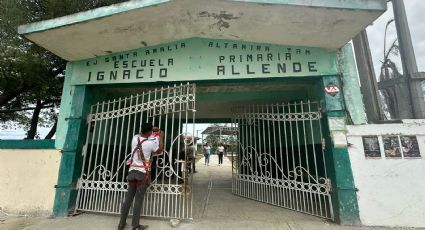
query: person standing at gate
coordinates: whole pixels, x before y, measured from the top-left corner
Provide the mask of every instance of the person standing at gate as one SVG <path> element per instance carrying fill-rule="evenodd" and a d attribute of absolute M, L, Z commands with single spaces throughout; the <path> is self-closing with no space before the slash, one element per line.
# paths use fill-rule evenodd
<path fill-rule="evenodd" d="M 205 166 L 206 165 L 210 166 L 209 165 L 209 160 L 211 152 L 211 148 L 208 143 L 205 143 L 204 148 Z"/>
<path fill-rule="evenodd" d="M 191 137 L 186 137 L 186 141 L 190 143 L 187 144 L 186 150 L 187 152 L 188 161 L 190 168 L 190 169 L 192 173 L 196 173 L 196 169 L 195 165 L 196 161 L 196 150 L 195 143 L 196 139 Z"/>
<path fill-rule="evenodd" d="M 143 203 L 144 195 L 150 183 L 150 174 L 151 158 L 154 156 L 158 156 L 163 154 L 164 142 L 164 132 L 157 128 L 153 128 L 152 124 L 148 123 L 142 124 L 141 134 L 133 136 L 131 157 L 127 162 L 130 166 L 127 178 L 128 184 L 128 188 L 123 204 L 122 202 L 120 221 L 118 226 L 118 230 L 124 229 L 129 210 L 134 198 L 135 199 L 133 208 L 132 227 L 133 230 L 143 230 L 149 227 L 146 225 L 140 225 L 140 214 Z M 159 142 L 154 138 L 150 138 L 153 132 L 159 133 Z"/>
<path fill-rule="evenodd" d="M 218 165 L 222 165 L 223 163 L 224 147 L 221 143 L 220 143 L 217 149 L 218 153 L 218 157 L 219 161 Z"/>

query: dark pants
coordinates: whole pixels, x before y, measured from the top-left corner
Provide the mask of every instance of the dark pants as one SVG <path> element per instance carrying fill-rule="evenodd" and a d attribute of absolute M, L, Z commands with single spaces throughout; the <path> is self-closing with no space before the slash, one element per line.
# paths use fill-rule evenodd
<path fill-rule="evenodd" d="M 191 165 L 191 171 L 192 173 L 196 172 L 195 166 L 196 158 L 194 157 L 190 158 L 189 157 L 189 161 Z"/>
<path fill-rule="evenodd" d="M 128 186 L 128 190 L 121 208 L 121 216 L 119 226 L 124 226 L 134 197 L 135 200 L 133 209 L 132 226 L 136 227 L 140 225 L 140 217 L 141 209 L 143 204 L 144 196 L 148 186 L 144 183 L 144 184 L 140 185 L 137 189 L 129 184 Z M 127 177 L 127 180 L 132 180 L 137 179 L 135 180 L 143 181 L 146 175 L 147 174 L 137 171 L 131 171 Z"/>
<path fill-rule="evenodd" d="M 219 152 L 218 155 L 219 160 L 219 164 L 222 164 L 223 162 L 223 154 L 224 156 L 223 152 Z"/>

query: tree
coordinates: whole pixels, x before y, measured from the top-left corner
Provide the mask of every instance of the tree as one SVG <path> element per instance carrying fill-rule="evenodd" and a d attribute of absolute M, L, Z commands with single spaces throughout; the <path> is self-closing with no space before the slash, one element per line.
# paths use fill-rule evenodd
<path fill-rule="evenodd" d="M 27 139 L 33 139 L 37 137 L 37 126 L 49 126 L 53 128 L 45 138 L 51 138 L 54 134 L 56 128 L 58 107 L 59 107 L 63 84 L 63 79 L 66 62 L 58 57 L 17 34 L 17 26 L 24 24 L 53 18 L 124 1 L 122 0 L 0 0 L 0 124 L 3 128 L 14 126 L 22 127 L 27 130 Z"/>

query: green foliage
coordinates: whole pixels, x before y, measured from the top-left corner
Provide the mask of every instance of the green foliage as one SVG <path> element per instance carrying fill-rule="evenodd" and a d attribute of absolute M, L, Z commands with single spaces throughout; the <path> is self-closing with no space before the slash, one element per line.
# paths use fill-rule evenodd
<path fill-rule="evenodd" d="M 120 2 L 124 0 L 0 0 L 0 126 L 9 128 L 12 126 L 20 126 L 28 129 L 32 129 L 38 125 L 45 126 L 52 126 L 56 119 L 62 91 L 65 66 L 65 61 L 46 50 L 20 36 L 17 32 L 17 26 L 24 24 L 54 18 L 87 10 Z M 34 111 L 41 110 L 40 115 Z M 32 135 L 27 138 L 32 138 L 36 135 Z"/>

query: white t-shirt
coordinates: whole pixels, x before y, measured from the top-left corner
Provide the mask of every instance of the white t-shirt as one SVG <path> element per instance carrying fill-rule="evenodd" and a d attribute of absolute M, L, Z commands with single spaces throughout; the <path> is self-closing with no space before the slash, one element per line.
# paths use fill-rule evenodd
<path fill-rule="evenodd" d="M 149 137 L 148 140 L 144 141 L 142 144 L 142 149 L 145 159 L 145 160 L 149 160 L 151 156 L 152 153 L 157 151 L 159 147 L 159 145 L 155 138 L 153 138 Z M 140 138 L 140 142 L 141 142 L 147 138 L 142 137 L 139 135 L 135 135 L 132 140 L 132 148 L 133 160 L 132 165 L 141 166 L 143 166 L 143 164 L 139 158 L 139 155 L 136 153 L 133 154 L 134 149 L 137 147 L 138 141 L 137 139 Z M 144 173 L 146 172 L 145 168 L 141 167 L 134 167 L 130 166 L 129 171 L 133 170 L 137 170 L 142 172 Z"/>
<path fill-rule="evenodd" d="M 218 148 L 218 152 L 220 152 L 220 153 L 224 152 L 224 147 L 223 146 L 219 146 Z"/>

